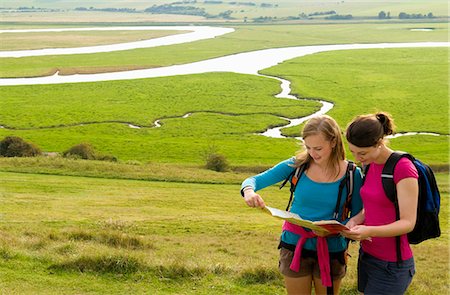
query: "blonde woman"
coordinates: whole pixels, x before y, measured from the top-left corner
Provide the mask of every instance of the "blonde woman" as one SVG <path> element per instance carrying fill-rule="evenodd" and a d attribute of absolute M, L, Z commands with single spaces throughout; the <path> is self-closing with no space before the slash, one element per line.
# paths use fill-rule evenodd
<path fill-rule="evenodd" d="M 314 221 L 332 219 L 336 206 L 340 184 L 345 177 L 348 163 L 345 159 L 345 153 L 340 129 L 335 120 L 326 115 L 312 117 L 306 124 L 302 133 L 305 149 L 296 156 L 281 162 L 267 171 L 246 179 L 242 184 L 241 193 L 247 205 L 251 207 L 264 207 L 265 203 L 258 191 L 264 188 L 284 180 L 298 167 L 304 165 L 305 169 L 299 179 L 294 193 L 294 197 L 290 211 L 295 213 L 306 219 Z M 338 235 L 323 237 L 318 237 L 315 233 L 301 227 L 285 222 L 283 226 L 279 247 L 280 251 L 279 270 L 283 274 L 288 294 L 311 294 L 313 286 L 316 294 L 325 294 L 330 293 L 338 294 L 341 280 L 346 275 L 346 251 L 349 242 L 343 237 Z M 359 191 L 362 182 L 359 168 L 356 168 L 353 193 L 351 204 L 351 216 L 355 215 L 361 211 L 362 207 Z M 342 197 L 338 209 L 342 213 L 346 197 Z M 347 197 L 347 188 L 344 188 L 343 195 Z"/>

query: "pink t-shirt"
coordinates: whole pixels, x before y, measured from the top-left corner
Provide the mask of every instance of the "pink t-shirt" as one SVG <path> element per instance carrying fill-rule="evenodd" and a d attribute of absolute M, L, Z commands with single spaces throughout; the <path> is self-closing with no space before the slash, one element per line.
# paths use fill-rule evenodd
<path fill-rule="evenodd" d="M 363 185 L 360 192 L 365 211 L 365 225 L 372 226 L 383 225 L 392 223 L 396 221 L 395 207 L 386 195 L 382 187 L 381 176 L 384 164 L 371 163 Z M 396 237 L 373 237 L 371 241 L 365 240 L 361 242 L 363 251 L 381 260 L 393 262 L 397 261 L 396 246 Z M 418 178 L 418 171 L 410 160 L 402 157 L 397 164 L 394 171 L 394 183 L 396 184 L 401 180 L 407 178 Z M 406 234 L 401 236 L 400 240 L 402 260 L 410 259 L 413 255 Z"/>

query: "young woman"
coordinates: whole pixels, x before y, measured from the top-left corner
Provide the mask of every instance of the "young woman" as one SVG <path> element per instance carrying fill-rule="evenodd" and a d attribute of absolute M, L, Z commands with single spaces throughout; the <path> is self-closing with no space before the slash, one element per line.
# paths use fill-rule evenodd
<path fill-rule="evenodd" d="M 343 232 L 346 237 L 355 240 L 361 240 L 361 246 L 358 264 L 358 290 L 365 294 L 403 294 L 411 282 L 415 271 L 413 255 L 406 234 L 414 229 L 415 224 L 418 196 L 418 173 L 412 162 L 405 158 L 400 159 L 395 167 L 393 180 L 396 185 L 399 209 L 399 220 L 397 220 L 394 204 L 389 200 L 384 191 L 381 178 L 384 165 L 393 151 L 386 146 L 385 136 L 393 134 L 394 128 L 393 120 L 387 113 L 381 113 L 358 116 L 348 126 L 346 134 L 350 149 L 356 160 L 365 165 L 371 164 L 360 192 L 364 207 L 363 211 L 354 218 L 348 225 L 352 230 Z M 396 236 L 400 236 L 400 245 L 401 261 L 398 260 Z"/>
<path fill-rule="evenodd" d="M 264 207 L 265 203 L 257 191 L 286 179 L 299 165 L 306 165 L 306 169 L 299 179 L 294 194 L 294 198 L 290 210 L 305 219 L 315 221 L 333 219 L 333 215 L 337 201 L 340 181 L 345 177 L 348 163 L 345 159 L 345 153 L 340 129 L 336 122 L 328 115 L 314 117 L 308 121 L 303 130 L 302 134 L 306 150 L 260 174 L 246 179 L 242 184 L 241 192 L 247 205 L 251 207 Z M 341 236 L 337 235 L 325 237 L 318 237 L 315 233 L 285 221 L 281 235 L 279 269 L 284 276 L 285 284 L 288 294 L 311 294 L 313 284 L 315 289 L 315 294 L 326 294 L 328 290 L 338 294 L 340 283 L 346 272 L 346 257 L 347 241 Z M 360 212 L 362 207 L 359 191 L 362 182 L 359 168 L 355 171 L 353 195 L 351 205 L 352 216 Z M 344 189 L 339 208 L 341 215 L 347 194 L 347 188 Z"/>

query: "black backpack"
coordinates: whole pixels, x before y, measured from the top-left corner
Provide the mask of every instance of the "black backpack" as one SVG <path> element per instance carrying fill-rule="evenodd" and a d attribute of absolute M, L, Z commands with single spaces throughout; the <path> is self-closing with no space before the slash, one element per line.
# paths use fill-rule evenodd
<path fill-rule="evenodd" d="M 415 158 L 410 154 L 402 152 L 394 152 L 388 159 L 382 171 L 382 183 L 386 196 L 393 202 L 396 212 L 396 219 L 399 220 L 399 211 L 396 186 L 393 180 L 393 175 L 395 167 L 399 160 L 404 157 L 408 158 L 414 165 L 418 172 L 419 177 L 418 179 L 419 191 L 416 223 L 413 231 L 407 234 L 409 243 L 412 244 L 417 244 L 428 239 L 439 237 L 441 233 L 439 224 L 440 196 L 435 177 L 433 171 L 428 165 Z M 397 260 L 401 262 L 400 243 L 400 237 L 396 236 L 397 252 Z M 364 170 L 366 176 L 370 166 L 369 164 Z"/>
<path fill-rule="evenodd" d="M 339 221 L 339 209 L 341 201 L 344 186 L 346 186 L 348 194 L 347 194 L 342 216 L 341 217 L 341 222 L 349 218 L 353 191 L 354 183 L 354 172 L 357 166 L 352 161 L 348 161 L 348 163 L 346 171 L 345 176 L 341 181 L 339 185 L 339 189 L 335 208 L 333 216 L 334 219 Z M 301 176 L 307 168 L 307 164 L 302 164 L 293 171 L 282 183 L 279 188 L 283 188 L 288 181 L 290 182 L 290 196 L 286 211 L 290 211 L 289 210 L 297 184 L 297 183 Z"/>

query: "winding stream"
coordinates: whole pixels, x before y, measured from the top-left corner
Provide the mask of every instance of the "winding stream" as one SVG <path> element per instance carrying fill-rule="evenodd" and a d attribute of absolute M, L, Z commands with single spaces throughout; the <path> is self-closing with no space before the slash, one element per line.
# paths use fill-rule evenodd
<path fill-rule="evenodd" d="M 136 26 L 134 27 L 116 27 L 94 28 L 73 28 L 51 29 L 38 29 L 16 30 L 0 30 L 0 34 L 15 33 L 53 32 L 95 31 L 133 31 L 166 30 L 189 31 L 186 33 L 172 35 L 146 40 L 106 45 L 91 46 L 71 48 L 57 48 L 11 51 L 0 51 L 0 57 L 28 57 L 33 56 L 56 55 L 81 54 L 107 52 L 118 51 L 142 48 L 146 48 L 185 43 L 212 38 L 236 31 L 231 28 L 227 28 L 203 26 L 167 26 L 155 27 Z"/>
<path fill-rule="evenodd" d="M 230 55 L 186 64 L 147 69 L 95 74 L 78 74 L 61 76 L 57 73 L 51 76 L 27 78 L 8 78 L 0 79 L 0 86 L 75 83 L 136 79 L 217 72 L 231 72 L 236 73 L 258 75 L 259 71 L 276 65 L 290 59 L 316 53 L 329 51 L 342 50 L 392 48 L 439 47 L 450 47 L 450 42 L 416 42 L 412 43 L 388 43 L 366 44 L 347 44 L 302 46 L 266 49 Z M 175 27 L 168 26 L 164 27 L 123 27 L 68 29 L 14 30 L 13 32 L 23 32 L 37 31 L 48 32 L 84 30 L 122 30 L 127 29 L 148 30 L 152 29 L 161 30 L 188 30 L 193 32 L 141 41 L 118 44 L 75 48 L 30 50 L 20 51 L 6 51 L 0 52 L 0 57 L 11 57 L 36 56 L 62 54 L 75 54 L 101 52 L 105 52 L 143 48 L 182 43 L 211 38 L 232 32 L 235 29 L 212 27 L 193 26 Z M 262 135 L 275 138 L 285 138 L 281 133 L 281 129 L 286 127 L 297 126 L 315 115 L 327 113 L 334 105 L 329 102 L 319 101 L 322 105 L 321 109 L 317 112 L 305 117 L 293 119 L 283 118 L 288 124 L 265 131 Z M 276 97 L 281 98 L 298 99 L 291 95 L 290 82 L 277 77 L 265 76 L 280 81 L 282 90 Z M 395 137 L 401 136 L 422 134 L 439 136 L 439 134 L 429 133 L 408 132 L 403 134 L 396 133 Z M 156 120 L 153 127 L 161 127 L 160 120 Z M 130 128 L 141 128 L 130 123 L 127 123 Z M 0 33 L 12 32 L 11 30 L 0 30 Z M 187 117 L 191 114 L 185 114 L 183 118 Z"/>

